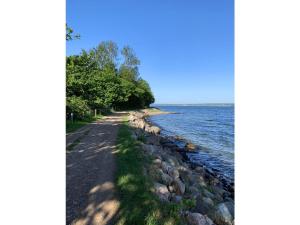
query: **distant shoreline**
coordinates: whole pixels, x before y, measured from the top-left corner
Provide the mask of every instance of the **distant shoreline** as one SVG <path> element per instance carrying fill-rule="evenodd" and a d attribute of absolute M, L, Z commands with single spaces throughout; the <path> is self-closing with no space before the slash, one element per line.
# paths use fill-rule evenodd
<path fill-rule="evenodd" d="M 150 107 L 156 108 L 160 106 L 214 106 L 218 107 L 222 106 L 227 107 L 225 106 L 229 107 L 227 106 L 233 106 L 236 104 L 232 103 L 204 103 L 202 104 L 154 104 Z"/>
<path fill-rule="evenodd" d="M 143 112 L 144 112 L 146 116 L 152 116 L 166 114 L 178 114 L 177 112 L 173 112 L 163 111 L 155 107 L 150 107 L 152 108 L 149 108 L 141 110 Z"/>

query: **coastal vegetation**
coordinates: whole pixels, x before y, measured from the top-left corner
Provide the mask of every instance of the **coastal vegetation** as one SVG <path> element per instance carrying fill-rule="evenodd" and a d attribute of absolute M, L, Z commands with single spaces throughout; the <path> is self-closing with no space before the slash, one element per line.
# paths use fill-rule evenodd
<path fill-rule="evenodd" d="M 175 224 L 180 224 L 179 210 L 188 204 L 163 203 L 159 199 L 151 190 L 153 187 L 153 182 L 150 177 L 146 176 L 143 171 L 146 165 L 150 165 L 153 160 L 142 153 L 140 142 L 132 137 L 132 133 L 130 128 L 126 121 L 121 127 L 118 134 L 117 145 L 117 161 L 118 169 L 116 183 L 119 192 L 120 208 L 117 225 L 148 224 L 146 225 Z"/>
<path fill-rule="evenodd" d="M 154 223 L 149 223 L 146 219 L 149 214 L 140 217 L 145 218 L 144 223 L 142 221 L 137 224 L 178 224 L 201 225 L 234 225 L 234 185 L 229 183 L 214 171 L 203 165 L 195 164 L 188 160 L 186 154 L 196 153 L 196 146 L 181 139 L 186 144 L 180 148 L 172 137 L 161 136 L 159 128 L 147 121 L 146 117 L 159 114 L 158 110 L 148 110 L 132 111 L 128 117 L 130 131 L 121 143 L 138 143 L 139 145 L 130 147 L 117 154 L 129 154 L 130 151 L 135 155 L 129 159 L 124 164 L 129 168 L 133 162 L 137 163 L 134 167 L 134 169 L 138 168 L 138 176 L 132 171 L 121 168 L 123 183 L 121 183 L 125 190 L 125 193 L 121 189 L 120 193 L 124 193 L 128 196 L 131 194 L 138 195 L 135 191 L 140 187 L 143 187 L 143 193 L 148 193 L 156 196 L 151 199 L 158 199 L 160 203 L 156 204 L 152 204 L 157 211 L 159 215 L 164 215 Z M 124 206 L 131 207 L 127 205 L 142 206 L 137 209 L 131 208 L 131 210 L 136 212 L 145 205 L 141 199 L 133 204 L 129 201 L 133 198 L 130 196 L 128 201 L 125 197 Z M 136 178 L 141 176 L 144 179 L 149 181 L 149 185 L 144 185 Z M 167 218 L 167 215 L 172 215 L 173 221 L 163 222 L 163 218 Z M 165 215 L 160 206 L 162 204 L 164 209 L 169 209 Z M 147 208 L 147 212 L 151 212 L 151 208 Z M 132 150 L 135 146 L 137 150 Z M 118 166 L 123 163 L 118 162 Z"/>
<path fill-rule="evenodd" d="M 125 46 L 119 51 L 117 44 L 111 41 L 105 41 L 88 51 L 84 50 L 78 55 L 74 55 L 66 57 L 66 109 L 67 119 L 71 119 L 71 112 L 75 120 L 85 120 L 99 113 L 103 114 L 115 110 L 133 109 L 150 107 L 148 106 L 154 102 L 154 97 L 147 81 L 141 78 L 139 71 L 140 61 L 131 47 Z M 72 31 L 69 38 L 72 40 Z"/>
<path fill-rule="evenodd" d="M 78 129 L 92 122 L 97 120 L 102 119 L 103 116 L 102 115 L 98 115 L 94 117 L 89 117 L 82 120 L 73 120 L 75 121 L 70 120 L 66 120 L 66 132 L 67 134 L 73 132 Z"/>

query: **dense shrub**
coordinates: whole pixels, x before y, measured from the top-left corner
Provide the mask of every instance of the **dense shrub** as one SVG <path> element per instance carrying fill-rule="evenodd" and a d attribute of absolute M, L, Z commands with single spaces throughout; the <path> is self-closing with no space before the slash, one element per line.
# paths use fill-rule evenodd
<path fill-rule="evenodd" d="M 74 119 L 78 119 L 82 120 L 90 117 L 90 108 L 89 108 L 86 100 L 84 100 L 80 97 L 74 96 L 70 96 L 72 97 L 67 97 L 66 105 L 67 109 L 67 115 L 70 119 L 70 114 L 72 111 L 74 118 Z"/>

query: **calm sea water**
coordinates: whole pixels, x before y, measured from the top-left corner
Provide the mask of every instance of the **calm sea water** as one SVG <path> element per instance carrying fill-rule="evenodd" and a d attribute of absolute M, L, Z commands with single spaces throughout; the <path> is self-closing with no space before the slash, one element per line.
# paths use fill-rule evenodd
<path fill-rule="evenodd" d="M 234 178 L 234 105 L 209 105 L 189 106 L 177 105 L 175 106 L 159 105 L 154 106 L 165 111 L 175 112 L 179 114 L 156 115 L 151 117 L 150 120 L 162 128 L 162 134 L 170 136 L 178 135 L 186 139 L 199 146 L 200 150 L 198 154 L 190 154 L 189 158 L 196 163 L 198 162 L 214 169 L 229 179 L 233 182 Z"/>

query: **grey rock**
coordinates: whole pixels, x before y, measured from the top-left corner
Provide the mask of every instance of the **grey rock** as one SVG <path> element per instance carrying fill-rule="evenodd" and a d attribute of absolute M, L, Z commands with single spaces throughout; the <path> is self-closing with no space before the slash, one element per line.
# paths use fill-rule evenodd
<path fill-rule="evenodd" d="M 181 166 L 179 168 L 178 166 L 179 175 L 182 180 L 187 184 L 191 186 L 192 185 L 195 183 L 195 178 L 193 176 L 192 172 L 186 168 Z"/>
<path fill-rule="evenodd" d="M 159 167 L 160 168 L 161 168 L 162 160 L 158 158 L 157 157 L 154 161 L 153 159 L 153 164 Z"/>
<path fill-rule="evenodd" d="M 168 173 L 170 167 L 171 167 L 167 162 L 163 161 L 161 165 L 161 167 L 164 173 Z"/>
<path fill-rule="evenodd" d="M 213 216 L 213 220 L 219 225 L 233 225 L 233 217 L 230 212 L 230 211 L 226 205 L 225 203 L 220 203 L 216 208 L 216 210 Z"/>
<path fill-rule="evenodd" d="M 135 120 L 134 123 L 135 127 L 142 129 L 144 129 L 146 126 L 146 122 L 142 119 L 137 119 L 139 120 Z"/>
<path fill-rule="evenodd" d="M 180 178 L 179 177 L 179 173 L 177 169 L 173 167 L 169 167 L 168 170 L 168 174 L 174 179 Z"/>
<path fill-rule="evenodd" d="M 205 196 L 213 199 L 215 197 L 214 194 L 213 194 L 209 191 L 207 189 L 203 189 L 203 193 Z"/>
<path fill-rule="evenodd" d="M 146 143 L 149 144 L 156 145 L 160 145 L 160 136 L 154 135 L 150 135 L 146 137 Z"/>
<path fill-rule="evenodd" d="M 141 129 L 145 129 L 146 132 L 158 135 L 160 133 L 161 129 L 159 127 L 155 126 L 151 126 L 147 124 L 145 124 L 144 128 Z"/>
<path fill-rule="evenodd" d="M 160 181 L 161 180 L 161 176 L 163 173 L 163 171 L 159 168 L 154 165 L 151 165 L 148 170 L 148 173 L 151 178 L 157 181 Z"/>
<path fill-rule="evenodd" d="M 212 212 L 214 208 L 214 202 L 212 201 L 213 200 L 207 197 L 204 197 L 200 195 L 196 199 L 196 211 L 203 214 L 208 214 Z"/>
<path fill-rule="evenodd" d="M 174 186 L 170 185 L 168 187 L 169 192 L 174 193 L 175 191 L 175 190 Z"/>
<path fill-rule="evenodd" d="M 142 149 L 147 153 L 151 155 L 157 154 L 158 150 L 159 152 L 159 147 L 154 145 L 142 144 Z"/>
<path fill-rule="evenodd" d="M 190 198 L 195 199 L 200 195 L 201 195 L 200 191 L 197 187 L 193 186 L 188 186 L 187 189 L 189 193 Z"/>
<path fill-rule="evenodd" d="M 205 215 L 203 215 L 199 213 L 188 213 L 187 217 L 187 221 L 189 225 L 214 225 L 214 224 L 210 218 L 209 218 Z"/>
<path fill-rule="evenodd" d="M 167 186 L 156 182 L 154 184 L 154 190 L 157 195 L 158 196 L 160 200 L 164 201 L 168 201 L 168 200 L 170 196 L 170 192 L 168 190 Z"/>
<path fill-rule="evenodd" d="M 199 166 L 198 165 L 195 169 L 195 171 L 201 174 L 204 174 L 204 168 Z"/>
<path fill-rule="evenodd" d="M 162 173 L 161 176 L 162 183 L 166 185 L 170 185 L 171 184 L 173 180 L 172 177 L 165 173 Z"/>
<path fill-rule="evenodd" d="M 180 195 L 183 195 L 185 192 L 185 184 L 178 178 L 174 180 L 173 183 L 174 188 L 176 193 Z"/>
<path fill-rule="evenodd" d="M 212 188 L 213 192 L 219 194 L 219 195 L 223 195 L 226 191 L 222 188 L 218 186 L 212 186 Z"/>
<path fill-rule="evenodd" d="M 174 167 L 179 166 L 179 162 L 178 161 L 175 157 L 171 156 L 169 156 L 166 161 L 172 166 Z"/>
<path fill-rule="evenodd" d="M 224 203 L 228 209 L 233 218 L 234 218 L 234 213 L 235 215 L 234 210 L 234 202 L 232 201 L 226 201 L 228 202 L 224 202 Z"/>
<path fill-rule="evenodd" d="M 182 200 L 182 196 L 178 195 L 174 195 L 173 197 L 172 195 L 171 201 L 175 203 L 180 203 Z"/>

